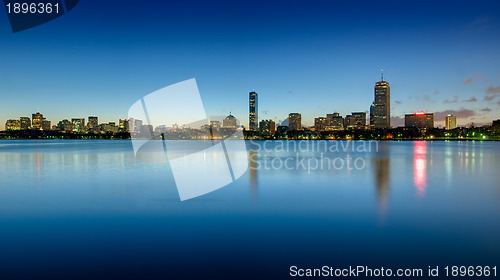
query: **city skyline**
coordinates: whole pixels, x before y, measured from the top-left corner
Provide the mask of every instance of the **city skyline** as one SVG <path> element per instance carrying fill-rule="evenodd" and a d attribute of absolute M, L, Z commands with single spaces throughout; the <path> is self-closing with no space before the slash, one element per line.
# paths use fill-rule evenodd
<path fill-rule="evenodd" d="M 301 112 L 304 125 L 312 126 L 315 117 L 337 112 L 344 116 L 353 111 L 367 111 L 373 100 L 373 82 L 382 67 L 385 71 L 385 78 L 391 82 L 393 127 L 403 123 L 405 114 L 420 111 L 436 113 L 436 124 L 443 127 L 446 114 L 457 115 L 459 125 L 489 123 L 500 109 L 500 71 L 497 66 L 500 62 L 497 31 L 500 25 L 497 15 L 498 3 L 480 1 L 472 7 L 469 2 L 455 1 L 452 5 L 430 2 L 406 3 L 387 1 L 380 5 L 368 1 L 355 4 L 319 1 L 304 10 L 301 2 L 272 2 L 256 1 L 251 4 L 219 2 L 154 3 L 155 9 L 122 3 L 121 12 L 135 15 L 134 20 L 107 12 L 113 9 L 112 4 L 86 1 L 68 15 L 29 30 L 13 34 L 7 24 L 0 26 L 1 49 L 0 90 L 4 99 L 0 108 L 0 127 L 20 112 L 46 112 L 48 119 L 57 120 L 69 115 L 99 115 L 102 121 L 109 122 L 126 115 L 128 108 L 145 94 L 189 78 L 196 78 L 208 116 L 232 113 L 247 127 L 248 104 L 246 99 L 249 91 L 254 88 L 259 94 L 259 119 L 274 119 L 278 124 L 291 112 Z M 383 9 L 388 16 L 373 20 L 373 11 Z M 0 21 L 7 22 L 6 14 L 1 12 Z M 192 13 L 194 4 L 202 12 Z M 150 18 L 162 18 L 161 22 L 152 22 Z M 97 4 L 104 10 L 94 9 Z M 340 15 L 335 10 L 346 11 Z M 259 18 L 253 22 L 247 18 Z M 86 22 L 89 17 L 96 21 Z"/>
<path fill-rule="evenodd" d="M 437 118 L 444 118 L 444 125 L 436 125 L 435 112 L 414 111 L 410 113 L 405 113 L 403 122 L 391 123 L 391 114 L 390 83 L 383 78 L 383 69 L 381 69 L 381 79 L 375 83 L 373 101 L 369 110 L 361 111 L 350 110 L 350 114 L 341 115 L 339 112 L 327 113 L 325 117 L 320 116 L 314 117 L 311 124 L 311 120 L 306 120 L 304 126 L 302 123 L 302 113 L 298 112 L 293 113 L 289 113 L 287 118 L 282 121 L 275 118 L 264 119 L 263 121 L 272 121 L 276 127 L 281 126 L 287 126 L 289 130 L 294 130 L 313 127 L 317 129 L 319 127 L 328 128 L 325 130 L 335 130 L 351 128 L 365 129 L 365 126 L 372 129 L 406 127 L 409 119 L 423 115 L 432 115 L 432 126 L 425 125 L 425 127 L 434 128 L 448 128 L 450 125 L 450 117 L 453 118 L 453 127 L 465 127 L 474 124 L 474 121 L 468 124 L 462 125 L 457 121 L 457 117 L 452 110 L 446 110 L 447 114 Z M 249 131 L 261 131 L 261 122 L 258 117 L 259 113 L 259 108 L 258 93 L 253 89 L 249 93 L 248 125 L 238 124 Z M 31 121 L 33 129 L 40 129 L 43 125 L 45 130 L 50 130 L 57 124 L 47 119 L 39 112 L 33 113 Z M 57 127 L 61 126 L 61 122 L 66 121 L 74 126 L 76 121 L 80 120 L 81 126 L 85 128 L 85 118 L 72 117 L 59 120 Z M 94 127 L 107 124 L 114 125 L 116 121 L 103 122 L 98 124 L 97 117 L 93 116 L 88 116 L 89 122 L 94 123 Z M 11 126 L 17 125 L 22 129 L 26 129 L 26 125 L 22 122 L 30 121 L 29 117 L 20 116 L 17 124 L 11 124 Z M 217 122 L 227 121 L 228 118 L 232 118 L 230 122 L 245 119 L 242 117 L 235 118 L 230 111 L 229 115 L 223 120 Z M 489 125 L 497 118 L 492 118 L 489 123 L 476 123 L 475 126 Z M 8 119 L 5 123 L 4 128 L 0 130 L 8 130 L 7 123 L 17 120 L 15 119 Z M 161 125 L 168 128 L 177 127 L 176 123 Z M 118 117 L 118 122 L 121 123 L 122 119 Z M 212 121 L 206 123 L 211 125 Z M 123 118 L 127 121 L 131 119 Z M 136 120 L 141 122 L 145 120 Z M 71 122 L 67 121 L 71 118 Z"/>
<path fill-rule="evenodd" d="M 289 124 L 277 123 L 275 119 L 264 119 L 260 121 L 257 119 L 258 113 L 258 95 L 253 89 L 250 93 L 249 105 L 249 124 L 254 118 L 256 127 L 245 126 L 239 122 L 243 117 L 236 117 L 230 112 L 226 117 L 215 116 L 221 120 L 216 120 L 209 116 L 205 125 L 211 126 L 215 123 L 221 124 L 225 127 L 235 128 L 240 127 L 250 131 L 262 131 L 261 125 L 269 126 L 266 130 L 270 130 L 270 123 L 273 122 L 273 127 L 284 126 L 288 127 L 288 130 L 299 130 L 303 128 L 315 128 L 322 127 L 323 129 L 331 124 L 331 128 L 325 131 L 346 130 L 350 128 L 365 129 L 378 129 L 387 127 L 377 127 L 377 122 L 372 115 L 375 112 L 356 112 L 352 110 L 350 114 L 342 115 L 337 112 L 326 114 L 326 117 L 318 116 L 314 118 L 311 125 L 302 125 L 302 114 L 298 112 L 289 113 L 287 118 L 283 121 Z M 40 130 L 54 130 L 54 128 L 64 130 L 59 127 L 69 124 L 73 127 L 65 130 L 74 130 L 75 125 L 80 127 L 80 131 L 87 127 L 95 130 L 98 126 L 109 125 L 115 126 L 121 130 L 129 127 L 129 122 L 132 121 L 131 127 L 136 126 L 138 122 L 140 128 L 145 120 L 141 120 L 132 118 L 117 118 L 118 122 L 114 121 L 98 121 L 99 116 L 75 117 L 66 117 L 60 120 L 54 122 L 45 118 L 43 114 L 38 111 L 35 113 L 31 113 L 32 117 L 21 116 L 7 119 L 4 126 L 0 131 L 8 130 L 7 123 L 14 121 L 19 128 L 13 130 L 25 130 L 29 129 Z M 422 125 L 421 128 L 444 128 L 448 130 L 459 127 L 466 127 L 474 124 L 473 122 L 469 125 L 460 125 L 457 121 L 457 116 L 451 114 L 445 115 L 445 126 L 435 125 L 435 113 L 431 112 L 417 111 L 405 114 L 404 124 L 390 125 L 386 128 L 411 127 L 415 125 L 407 125 L 409 118 L 424 116 L 432 116 L 432 125 Z M 175 123 L 156 126 L 150 126 L 154 129 L 162 127 L 167 128 L 175 128 L 179 126 Z M 482 124 L 477 124 L 474 126 L 488 126 L 499 119 L 492 118 L 488 123 Z M 382 80 L 376 83 L 375 89 L 375 100 L 377 97 L 377 87 L 383 82 L 389 86 L 387 81 Z M 131 132 L 135 131 L 132 127 Z M 87 118 L 87 126 L 85 124 Z M 411 122 L 415 122 L 412 118 Z"/>

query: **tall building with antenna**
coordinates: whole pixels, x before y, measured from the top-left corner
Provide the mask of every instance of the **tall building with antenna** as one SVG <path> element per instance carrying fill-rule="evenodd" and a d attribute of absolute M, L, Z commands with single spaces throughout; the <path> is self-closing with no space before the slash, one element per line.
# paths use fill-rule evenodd
<path fill-rule="evenodd" d="M 258 130 L 258 95 L 254 90 L 249 93 L 249 130 L 256 131 Z"/>
<path fill-rule="evenodd" d="M 375 84 L 374 97 L 373 110 L 373 114 L 370 119 L 370 124 L 372 128 L 390 128 L 390 87 L 388 82 L 384 81 L 383 74 L 383 68 L 381 74 L 381 80 Z"/>

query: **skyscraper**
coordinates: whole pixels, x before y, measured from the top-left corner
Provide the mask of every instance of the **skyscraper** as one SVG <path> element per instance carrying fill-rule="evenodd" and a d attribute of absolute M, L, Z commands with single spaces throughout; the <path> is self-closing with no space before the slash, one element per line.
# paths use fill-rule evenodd
<path fill-rule="evenodd" d="M 456 116 L 450 115 L 449 114 L 446 118 L 446 124 L 445 122 L 446 130 L 451 130 L 456 128 L 457 126 L 457 120 Z"/>
<path fill-rule="evenodd" d="M 372 129 L 374 125 L 374 110 L 375 106 L 373 102 L 370 107 L 369 118 L 369 123 L 371 127 Z"/>
<path fill-rule="evenodd" d="M 258 128 L 258 95 L 255 91 L 251 91 L 249 94 L 249 130 L 256 131 Z"/>
<path fill-rule="evenodd" d="M 301 128 L 301 114 L 299 113 L 290 113 L 289 116 L 289 129 L 290 131 L 295 130 L 300 130 Z"/>
<path fill-rule="evenodd" d="M 28 117 L 21 117 L 20 120 L 20 129 L 23 130 L 28 130 L 31 126 L 31 119 Z"/>
<path fill-rule="evenodd" d="M 36 130 L 41 130 L 42 128 L 42 124 L 44 119 L 43 114 L 41 114 L 38 112 L 34 114 L 32 114 L 32 128 Z"/>
<path fill-rule="evenodd" d="M 373 123 L 369 124 L 374 128 L 386 128 L 390 127 L 390 87 L 388 82 L 383 80 L 383 71 L 381 81 L 376 82 L 374 95 L 373 114 Z"/>

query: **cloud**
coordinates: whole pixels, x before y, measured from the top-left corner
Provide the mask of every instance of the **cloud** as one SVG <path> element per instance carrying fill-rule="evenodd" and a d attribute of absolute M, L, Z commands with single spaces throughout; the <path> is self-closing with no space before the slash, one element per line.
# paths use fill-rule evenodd
<path fill-rule="evenodd" d="M 402 104 L 402 101 L 396 100 L 395 103 L 398 104 Z"/>
<path fill-rule="evenodd" d="M 492 86 L 488 87 L 486 91 L 487 93 L 487 94 L 484 98 L 485 101 L 491 101 L 497 97 L 498 96 L 500 96 L 500 86 L 496 87 L 490 87 Z"/>
<path fill-rule="evenodd" d="M 491 109 L 489 108 L 484 108 L 479 111 L 486 112 L 491 112 Z"/>
<path fill-rule="evenodd" d="M 459 110 L 447 110 L 433 113 L 435 114 L 435 120 L 438 121 L 444 121 L 446 116 L 451 115 L 453 115 L 457 117 L 458 118 L 469 118 L 476 115 L 477 114 L 473 111 L 469 109 L 465 109 L 463 108 Z"/>
<path fill-rule="evenodd" d="M 394 116 L 396 117 L 391 117 L 391 126 L 396 127 L 400 126 L 404 126 L 404 118 L 399 116 Z"/>
<path fill-rule="evenodd" d="M 500 86 L 496 87 L 491 87 L 491 86 L 487 88 L 487 93 L 492 94 L 496 93 L 500 93 Z"/>
<path fill-rule="evenodd" d="M 475 97 L 473 97 L 467 100 L 463 100 L 460 102 L 469 102 L 467 103 L 473 102 L 477 102 L 477 98 Z"/>
<path fill-rule="evenodd" d="M 442 102 L 446 104 L 453 103 L 457 103 L 458 101 L 458 96 L 454 96 L 454 99 L 453 100 L 449 100 L 447 99 Z"/>
<path fill-rule="evenodd" d="M 464 84 L 470 84 L 475 80 L 481 80 L 482 78 L 482 74 L 479 72 L 474 73 L 471 77 L 468 77 L 468 78 L 464 80 Z"/>

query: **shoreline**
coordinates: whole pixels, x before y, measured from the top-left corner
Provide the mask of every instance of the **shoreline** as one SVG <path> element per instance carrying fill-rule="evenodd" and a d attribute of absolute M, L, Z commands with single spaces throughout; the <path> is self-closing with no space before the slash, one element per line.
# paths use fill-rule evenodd
<path fill-rule="evenodd" d="M 385 142 L 410 141 L 427 141 L 431 142 L 436 141 L 438 142 L 443 141 L 478 141 L 493 142 L 500 141 L 500 139 L 491 139 L 467 138 L 459 139 L 455 138 L 429 139 L 408 138 L 406 139 L 165 139 L 165 141 L 218 141 L 222 140 L 239 141 L 243 140 L 246 141 L 381 141 Z M 0 138 L 0 143 L 3 141 L 120 141 L 118 140 L 127 141 L 138 140 L 142 141 L 157 140 L 162 140 L 160 139 L 137 139 L 107 138 L 101 139 L 91 138 L 87 139 L 75 138 L 54 138 L 50 139 L 46 138 L 16 138 L 14 139 Z"/>

